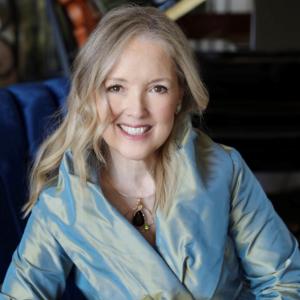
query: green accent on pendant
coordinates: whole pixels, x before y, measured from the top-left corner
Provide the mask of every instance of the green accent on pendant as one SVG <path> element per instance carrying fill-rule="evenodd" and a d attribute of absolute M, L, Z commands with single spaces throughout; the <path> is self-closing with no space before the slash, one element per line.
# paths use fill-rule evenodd
<path fill-rule="evenodd" d="M 144 228 L 145 230 L 149 230 L 150 228 L 151 227 L 147 224 L 144 224 Z"/>

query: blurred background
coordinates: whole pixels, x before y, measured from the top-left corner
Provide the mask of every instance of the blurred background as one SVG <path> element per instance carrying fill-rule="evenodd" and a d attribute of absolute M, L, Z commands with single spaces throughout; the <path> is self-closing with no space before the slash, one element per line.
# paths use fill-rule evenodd
<path fill-rule="evenodd" d="M 129 1 L 141 5 L 152 5 L 162 10 L 182 28 L 189 40 L 199 63 L 199 72 L 210 93 L 210 104 L 201 121 L 196 115 L 193 121 L 195 126 L 200 126 L 217 141 L 237 148 L 241 153 L 259 180 L 281 216 L 295 235 L 300 238 L 300 109 L 300 0 L 183 0 L 179 1 L 171 0 L 148 1 Z M 129 2 L 124 0 L 0 0 L 0 88 L 17 84 L 40 81 L 52 78 L 63 77 L 69 78 L 72 62 L 77 52 L 102 16 L 113 7 Z"/>

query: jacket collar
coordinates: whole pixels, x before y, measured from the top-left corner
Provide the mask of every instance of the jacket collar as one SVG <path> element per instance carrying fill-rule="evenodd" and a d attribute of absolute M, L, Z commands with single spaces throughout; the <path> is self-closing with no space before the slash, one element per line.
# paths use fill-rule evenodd
<path fill-rule="evenodd" d="M 91 228 L 96 228 L 97 232 L 90 232 L 96 236 L 102 231 L 102 236 L 108 238 L 99 244 L 109 247 L 122 249 L 122 253 L 131 253 L 132 261 L 129 263 L 138 267 L 140 263 L 149 273 L 150 278 L 158 274 L 165 274 L 169 279 L 164 284 L 166 290 L 176 290 L 190 296 L 188 291 L 202 299 L 209 299 L 213 294 L 218 282 L 221 271 L 227 224 L 225 218 L 218 213 L 227 202 L 213 201 L 219 197 L 227 197 L 222 194 L 222 187 L 215 189 L 215 185 L 210 183 L 215 180 L 214 146 L 210 139 L 203 134 L 196 133 L 190 126 L 185 132 L 178 149 L 181 160 L 180 166 L 181 170 L 178 180 L 179 187 L 173 201 L 168 215 L 164 215 L 159 208 L 155 214 L 156 230 L 156 241 L 157 249 L 153 248 L 138 232 L 104 197 L 95 175 L 95 168 L 93 175 L 88 183 L 87 196 L 73 195 L 72 201 L 77 203 L 76 207 L 81 209 L 79 218 L 95 223 Z M 66 151 L 60 169 L 60 180 L 65 188 L 74 189 L 74 185 L 79 184 L 79 178 L 74 174 L 71 151 Z M 153 271 L 153 262 L 156 267 Z M 149 285 L 149 290 L 154 287 Z M 219 222 L 215 221 L 217 216 Z M 124 239 L 125 235 L 129 239 Z"/>

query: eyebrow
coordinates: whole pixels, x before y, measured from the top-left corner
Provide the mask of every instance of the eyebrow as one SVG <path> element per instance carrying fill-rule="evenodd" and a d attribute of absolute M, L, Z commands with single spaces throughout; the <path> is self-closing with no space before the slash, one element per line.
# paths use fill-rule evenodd
<path fill-rule="evenodd" d="M 167 81 L 171 82 L 172 80 L 168 78 L 158 78 L 153 80 L 152 80 L 148 83 L 153 83 L 163 81 Z M 127 82 L 127 80 L 123 78 L 107 78 L 106 81 L 109 81 L 107 80 L 112 81 Z"/>

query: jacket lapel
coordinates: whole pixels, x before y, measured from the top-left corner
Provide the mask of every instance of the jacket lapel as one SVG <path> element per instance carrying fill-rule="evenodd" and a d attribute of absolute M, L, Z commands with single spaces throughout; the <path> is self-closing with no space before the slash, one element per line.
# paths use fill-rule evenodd
<path fill-rule="evenodd" d="M 230 196 L 228 190 L 225 180 L 219 178 L 218 173 L 221 166 L 216 164 L 218 154 L 211 148 L 209 140 L 203 134 L 201 142 L 195 132 L 191 131 L 188 138 L 180 151 L 181 151 L 181 164 L 182 172 L 177 172 L 182 175 L 177 179 L 180 184 L 168 215 L 160 218 L 158 246 L 162 255 L 165 259 L 168 265 L 196 299 L 211 299 L 216 289 L 221 274 L 224 255 L 224 249 L 227 235 L 228 217 L 229 208 L 226 199 Z"/>
<path fill-rule="evenodd" d="M 81 192 L 78 191 L 79 179 L 75 175 L 70 173 L 73 167 L 70 167 L 71 159 L 71 154 L 69 151 L 65 156 L 60 169 L 60 180 L 63 180 L 64 191 L 68 193 L 68 198 L 72 197 L 72 203 L 73 209 L 69 209 L 74 212 L 76 221 L 73 228 L 76 232 L 72 235 L 78 237 L 76 244 L 84 244 L 85 251 L 84 255 L 89 255 L 88 259 L 93 265 L 94 272 L 105 269 L 107 273 L 112 273 L 110 280 L 119 283 L 119 290 L 127 290 L 131 297 L 139 295 L 141 290 L 144 290 L 145 296 L 150 295 L 153 297 L 162 297 L 156 299 L 184 299 L 188 300 L 193 299 L 189 292 L 181 282 L 174 270 L 169 267 L 164 257 L 160 255 L 160 248 L 154 249 L 126 218 L 119 213 L 104 197 L 99 185 L 89 182 L 88 188 Z M 99 284 L 99 279 L 93 274 L 88 276 L 95 279 L 94 285 L 100 289 Z M 161 215 L 158 211 L 155 216 L 156 222 L 160 224 Z M 83 272 L 85 272 L 85 266 L 77 263 L 77 267 Z M 157 225 L 157 231 L 156 238 L 160 240 L 159 225 Z M 174 297 L 176 294 L 178 298 Z"/>
<path fill-rule="evenodd" d="M 180 151 L 181 160 L 180 167 L 182 171 L 178 179 L 179 187 L 167 214 L 158 209 L 155 216 L 156 226 L 156 241 L 157 249 L 153 248 L 144 238 L 104 197 L 98 184 L 89 182 L 84 194 L 71 192 L 76 207 L 73 211 L 76 215 L 76 230 L 82 234 L 82 242 L 86 243 L 90 259 L 99 268 L 106 268 L 113 274 L 117 274 L 119 278 L 113 279 L 124 283 L 124 288 L 136 295 L 143 288 L 146 295 L 153 297 L 154 292 L 161 291 L 162 299 L 211 299 L 216 289 L 221 272 L 224 256 L 224 251 L 227 234 L 229 203 L 223 199 L 230 197 L 227 183 L 218 176 L 219 165 L 215 164 L 218 154 L 211 146 L 210 140 L 203 135 L 200 140 L 195 132 L 189 130 Z M 64 186 L 69 186 L 70 190 L 75 190 L 80 180 L 70 172 L 71 153 L 66 153 L 60 172 L 64 181 Z M 173 298 L 176 294 L 181 296 Z M 94 283 L 99 284 L 99 280 Z"/>

